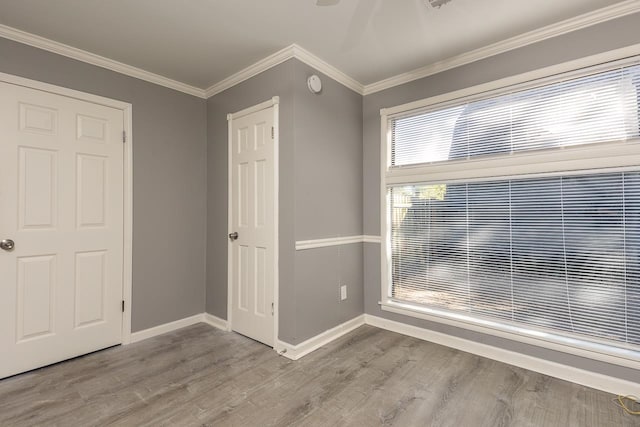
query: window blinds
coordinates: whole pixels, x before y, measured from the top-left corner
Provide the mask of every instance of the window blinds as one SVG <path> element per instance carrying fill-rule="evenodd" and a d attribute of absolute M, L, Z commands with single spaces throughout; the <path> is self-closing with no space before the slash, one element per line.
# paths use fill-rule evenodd
<path fill-rule="evenodd" d="M 638 88 L 640 80 L 640 65 L 635 64 L 608 71 L 521 91 L 508 92 L 497 96 L 445 107 L 440 106 L 433 110 L 391 120 L 392 143 L 390 165 L 394 167 L 513 153 L 531 150 L 549 149 L 594 143 L 623 140 L 638 136 Z"/>
<path fill-rule="evenodd" d="M 618 356 L 623 348 L 640 356 L 640 163 L 636 140 L 640 135 L 640 62 L 638 58 L 582 72 L 581 77 L 565 76 L 489 93 L 482 93 L 417 110 L 384 116 L 390 130 L 383 186 L 387 192 L 387 213 L 382 232 L 387 240 L 384 249 L 382 308 L 401 309 L 403 313 L 431 313 L 478 326 L 489 325 L 494 329 L 534 337 L 546 336 L 553 342 Z M 543 156 L 512 156 L 524 152 L 538 152 Z M 458 160 L 477 160 L 461 165 Z"/>
<path fill-rule="evenodd" d="M 391 299 L 428 305 L 525 326 L 611 341 L 632 346 L 640 345 L 640 172 L 619 172 L 466 183 L 392 186 L 388 188 L 391 244 Z"/>

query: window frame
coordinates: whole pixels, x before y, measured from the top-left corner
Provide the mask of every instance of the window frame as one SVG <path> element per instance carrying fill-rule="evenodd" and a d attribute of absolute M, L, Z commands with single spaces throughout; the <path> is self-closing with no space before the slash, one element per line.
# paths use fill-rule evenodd
<path fill-rule="evenodd" d="M 638 368 L 640 360 L 640 350 L 619 345 L 613 346 L 603 340 L 592 338 L 586 340 L 566 334 L 536 331 L 447 310 L 413 303 L 396 301 L 389 297 L 392 284 L 391 273 L 391 244 L 388 187 L 394 185 L 424 183 L 431 184 L 465 182 L 589 173 L 640 170 L 640 138 L 636 138 L 582 145 L 551 150 L 530 151 L 515 154 L 456 160 L 391 168 L 391 121 L 396 118 L 410 116 L 463 103 L 516 91 L 520 91 L 611 70 L 640 61 L 640 44 L 553 66 L 389 108 L 381 108 L 380 181 L 381 278 L 381 296 L 380 303 L 381 310 L 457 327 L 626 367 Z"/>

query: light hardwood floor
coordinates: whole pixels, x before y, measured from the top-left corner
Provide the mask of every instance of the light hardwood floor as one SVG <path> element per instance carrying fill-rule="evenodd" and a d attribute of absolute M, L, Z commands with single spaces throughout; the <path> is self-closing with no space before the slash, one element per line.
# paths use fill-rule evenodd
<path fill-rule="evenodd" d="M 612 395 L 448 348 L 368 326 L 361 327 L 338 340 L 295 362 L 275 354 L 271 349 L 239 335 L 218 330 L 203 323 L 125 347 L 116 347 L 8 379 L 0 381 L 0 426 L 81 426 L 106 425 L 141 426 L 394 426 L 640 426 L 640 418 L 624 414 L 612 401 Z"/>

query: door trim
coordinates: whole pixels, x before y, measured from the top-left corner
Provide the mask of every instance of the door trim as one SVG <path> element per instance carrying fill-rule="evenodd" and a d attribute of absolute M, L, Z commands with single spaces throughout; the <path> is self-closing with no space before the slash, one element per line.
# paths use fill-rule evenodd
<path fill-rule="evenodd" d="M 274 344 L 273 349 L 280 354 L 285 348 L 279 340 L 278 336 L 279 324 L 279 213 L 279 96 L 274 96 L 269 100 L 234 113 L 227 114 L 228 126 L 228 195 L 227 199 L 228 209 L 228 229 L 231 233 L 233 208 L 231 201 L 232 193 L 232 157 L 233 135 L 232 128 L 233 120 L 266 109 L 273 107 L 274 119 L 274 159 L 273 163 L 274 183 L 274 276 L 274 316 Z M 227 330 L 232 331 L 233 285 L 232 246 L 227 242 L 228 247 L 227 256 L 228 261 L 227 308 Z"/>
<path fill-rule="evenodd" d="M 122 344 L 129 344 L 131 339 L 132 271 L 132 249 L 133 199 L 133 188 L 132 184 L 133 174 L 133 143 L 132 120 L 132 104 L 59 86 L 0 72 L 0 82 L 21 86 L 109 107 L 123 111 L 124 127 L 126 134 L 126 141 L 123 156 L 124 179 L 123 198 L 123 245 L 123 286 L 122 293 L 125 304 L 122 321 L 122 335 L 121 340 Z"/>

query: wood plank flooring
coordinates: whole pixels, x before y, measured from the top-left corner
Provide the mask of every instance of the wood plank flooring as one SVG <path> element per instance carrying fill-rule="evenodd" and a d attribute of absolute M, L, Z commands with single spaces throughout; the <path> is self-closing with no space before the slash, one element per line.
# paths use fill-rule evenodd
<path fill-rule="evenodd" d="M 200 324 L 124 347 L 116 347 L 52 366 L 0 381 L 0 426 L 221 426 L 511 426 L 640 426 L 640 417 L 627 415 L 612 402 L 612 395 L 434 344 L 368 326 L 361 327 L 338 340 L 295 362 L 279 356 L 269 348 L 239 335 L 218 330 L 204 324 Z"/>

